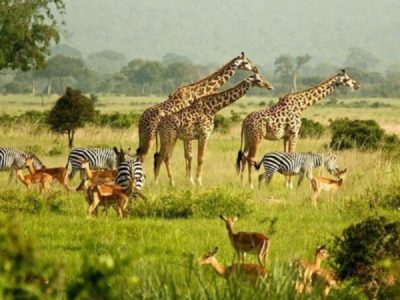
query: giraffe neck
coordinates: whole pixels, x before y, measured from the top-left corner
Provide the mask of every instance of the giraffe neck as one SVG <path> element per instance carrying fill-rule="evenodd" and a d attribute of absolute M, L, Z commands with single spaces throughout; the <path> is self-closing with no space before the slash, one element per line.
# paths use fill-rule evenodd
<path fill-rule="evenodd" d="M 233 103 L 244 95 L 248 92 L 251 86 L 251 82 L 244 80 L 232 88 L 220 93 L 211 95 L 203 98 L 202 105 L 204 106 L 205 110 L 214 115 L 220 110 Z"/>
<path fill-rule="evenodd" d="M 298 112 L 302 112 L 303 111 L 328 95 L 334 91 L 337 87 L 336 80 L 336 76 L 335 76 L 328 79 L 309 89 L 288 95 L 280 99 L 278 103 L 284 102 L 290 105 L 295 107 Z"/>
<path fill-rule="evenodd" d="M 198 96 L 202 97 L 201 96 L 202 89 L 204 89 L 204 96 L 207 92 L 209 93 L 215 91 L 225 84 L 235 73 L 237 66 L 234 65 L 236 58 L 230 61 L 215 72 L 203 79 L 199 81 L 189 85 L 186 87 L 193 89 L 193 88 L 199 92 Z"/>

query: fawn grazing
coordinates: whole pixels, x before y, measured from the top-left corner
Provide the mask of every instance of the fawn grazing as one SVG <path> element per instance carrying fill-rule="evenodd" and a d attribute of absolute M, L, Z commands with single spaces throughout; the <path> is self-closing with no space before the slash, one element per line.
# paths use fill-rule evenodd
<path fill-rule="evenodd" d="M 296 283 L 296 291 L 299 295 L 305 291 L 310 292 L 312 287 L 313 279 L 318 278 L 325 282 L 325 285 L 328 280 L 332 280 L 328 278 L 333 278 L 333 276 L 328 274 L 329 272 L 321 269 L 321 261 L 329 257 L 329 254 L 324 245 L 316 247 L 315 258 L 313 262 L 306 261 L 298 259 L 293 261 L 294 265 L 297 266 L 299 273 L 299 279 Z"/>
<path fill-rule="evenodd" d="M 217 246 L 214 250 L 208 252 L 199 258 L 199 264 L 203 265 L 208 264 L 212 266 L 216 273 L 226 279 L 234 277 L 240 278 L 252 283 L 256 285 L 259 280 L 266 278 L 267 274 L 267 269 L 264 267 L 257 264 L 234 264 L 227 267 L 220 263 L 218 261 L 215 256 L 218 250 Z"/>
<path fill-rule="evenodd" d="M 83 170 L 86 177 L 88 179 L 94 184 L 98 184 L 113 183 L 114 180 L 117 174 L 118 170 L 91 170 L 89 165 L 89 161 L 85 159 L 84 158 L 81 162 L 81 170 Z M 77 191 L 84 190 L 83 185 L 84 183 L 83 180 L 77 189 Z"/>
<path fill-rule="evenodd" d="M 35 170 L 33 166 L 33 159 L 31 158 L 27 158 L 26 160 L 26 164 L 28 168 L 31 175 L 41 173 L 45 173 L 49 175 L 54 179 L 55 179 L 65 188 L 68 193 L 71 189 L 68 185 L 69 182 L 68 177 L 68 171 L 65 167 L 49 168 L 43 167 L 40 169 Z"/>
<path fill-rule="evenodd" d="M 132 192 L 132 190 L 135 185 L 135 180 L 130 180 L 130 185 L 127 190 L 116 184 L 94 184 L 90 185 L 90 183 L 87 179 L 84 183 L 84 194 L 86 199 L 89 206 L 87 212 L 88 217 L 93 217 L 93 212 L 97 211 L 97 206 L 104 206 L 107 212 L 108 206 L 113 206 L 117 213 L 119 217 L 127 217 L 127 208 L 129 201 L 129 196 Z"/>
<path fill-rule="evenodd" d="M 244 257 L 246 253 L 253 253 L 257 255 L 258 261 L 260 265 L 266 266 L 266 262 L 268 257 L 268 253 L 270 244 L 270 241 L 268 237 L 261 233 L 253 232 L 241 232 L 233 233 L 233 228 L 234 222 L 238 220 L 239 216 L 228 218 L 220 214 L 220 218 L 225 222 L 229 237 L 232 245 L 236 252 L 240 262 L 243 263 L 244 261 Z"/>
<path fill-rule="evenodd" d="M 332 179 L 325 177 L 314 177 L 314 183 L 316 184 L 311 184 L 312 194 L 312 204 L 315 208 L 317 205 L 317 199 L 322 190 L 329 192 L 329 202 L 332 202 L 334 194 L 337 193 L 343 184 L 346 175 L 347 169 L 343 169 L 343 170 L 336 172 L 335 177 L 336 175 L 339 179 L 338 180 Z"/>
<path fill-rule="evenodd" d="M 16 174 L 19 180 L 26 186 L 29 191 L 31 190 L 33 184 L 39 184 L 40 190 L 42 192 L 51 192 L 52 190 L 50 183 L 52 182 L 53 178 L 52 176 L 46 173 L 42 172 L 34 173 L 35 174 L 23 175 L 22 169 L 17 169 Z"/>

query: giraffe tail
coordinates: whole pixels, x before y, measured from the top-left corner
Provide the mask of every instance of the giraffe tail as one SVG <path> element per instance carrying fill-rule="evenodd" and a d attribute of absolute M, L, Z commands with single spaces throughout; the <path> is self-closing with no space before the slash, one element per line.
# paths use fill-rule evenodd
<path fill-rule="evenodd" d="M 156 136 L 156 153 L 155 151 L 154 155 L 153 170 L 156 171 L 157 166 L 157 162 L 160 155 L 160 152 L 158 148 L 159 140 L 159 136 L 158 131 L 157 129 Z"/>
<path fill-rule="evenodd" d="M 236 167 L 236 170 L 239 174 L 242 167 L 242 163 L 243 157 L 244 154 L 242 148 L 243 150 L 243 139 L 244 135 L 243 124 L 242 122 L 241 133 L 241 139 L 240 150 L 238 151 L 238 155 L 237 155 L 235 167 Z"/>

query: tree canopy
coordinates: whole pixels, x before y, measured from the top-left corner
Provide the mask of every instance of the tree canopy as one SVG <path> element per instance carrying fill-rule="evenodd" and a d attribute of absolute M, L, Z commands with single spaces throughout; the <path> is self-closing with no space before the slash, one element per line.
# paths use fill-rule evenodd
<path fill-rule="evenodd" d="M 67 133 L 68 135 L 69 147 L 72 148 L 75 131 L 79 128 L 83 127 L 85 123 L 93 120 L 95 116 L 94 102 L 82 94 L 80 90 L 74 90 L 68 87 L 65 94 L 57 100 L 54 106 L 50 111 L 46 122 L 49 124 L 51 129 L 55 132 L 63 134 Z"/>
<path fill-rule="evenodd" d="M 49 53 L 49 49 L 53 41 L 57 43 L 60 37 L 57 27 L 58 23 L 55 17 L 55 11 L 63 15 L 65 8 L 63 0 L 32 0 L 28 1 L 20 0 L 0 0 L 0 70 L 5 69 L 20 69 L 25 71 L 31 69 L 45 67 L 46 57 Z"/>

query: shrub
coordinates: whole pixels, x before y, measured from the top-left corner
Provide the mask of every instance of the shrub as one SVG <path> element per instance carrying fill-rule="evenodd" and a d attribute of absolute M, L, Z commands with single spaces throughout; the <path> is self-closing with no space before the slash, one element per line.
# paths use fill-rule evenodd
<path fill-rule="evenodd" d="M 364 150 L 376 150 L 381 146 L 383 138 L 385 134 L 384 130 L 373 120 L 351 120 L 347 119 L 337 119 L 331 122 L 330 127 L 332 134 L 330 145 L 331 149 L 339 150 L 356 148 Z"/>
<path fill-rule="evenodd" d="M 5 220 L 0 220 L 0 299 L 50 299 L 59 298 L 61 289 L 60 275 L 62 270 L 53 263 L 46 265 L 39 262 L 39 254 L 31 241 L 25 238 L 23 233 L 14 218 L 11 217 Z M 46 273 L 49 277 L 45 278 Z"/>
<path fill-rule="evenodd" d="M 219 114 L 217 114 L 214 119 L 214 129 L 219 132 L 224 133 L 228 133 L 230 130 L 232 121 L 227 118 Z"/>
<path fill-rule="evenodd" d="M 350 226 L 343 231 L 342 236 L 335 238 L 333 254 L 339 277 L 343 280 L 348 279 L 352 280 L 361 285 L 366 292 L 371 298 L 375 298 L 380 292 L 380 288 L 384 288 L 385 293 L 389 293 L 394 284 L 399 281 L 400 271 L 400 265 L 398 261 L 400 258 L 400 221 L 390 222 L 383 217 L 371 217 L 359 223 Z M 381 296 L 376 298 L 383 299 Z"/>
<path fill-rule="evenodd" d="M 122 114 L 118 112 L 114 112 L 116 113 L 106 114 L 100 114 L 98 117 L 97 123 L 102 126 L 109 126 L 115 128 L 129 128 L 137 125 L 140 115 L 141 114 L 134 113 Z"/>
<path fill-rule="evenodd" d="M 81 273 L 76 276 L 72 282 L 66 287 L 67 299 L 105 299 L 122 299 L 123 289 L 119 288 L 117 283 L 112 284 L 115 277 L 121 274 L 124 268 L 128 266 L 130 260 L 126 259 L 114 259 L 110 256 L 103 255 L 101 256 L 88 256 L 83 259 L 83 264 L 81 268 Z"/>
<path fill-rule="evenodd" d="M 301 125 L 299 133 L 300 138 L 320 138 L 325 132 L 325 127 L 320 123 L 306 118 L 302 118 L 301 121 Z"/>
<path fill-rule="evenodd" d="M 250 193 L 244 192 L 239 194 L 228 191 L 224 189 L 216 189 L 201 193 L 195 193 L 189 190 L 181 191 L 174 191 L 160 196 L 150 201 L 135 201 L 135 208 L 131 210 L 134 215 L 144 217 L 182 218 L 188 218 L 194 216 L 199 217 L 212 218 L 222 213 L 227 214 L 236 214 L 245 215 L 251 212 L 251 208 L 249 204 L 250 198 Z"/>

